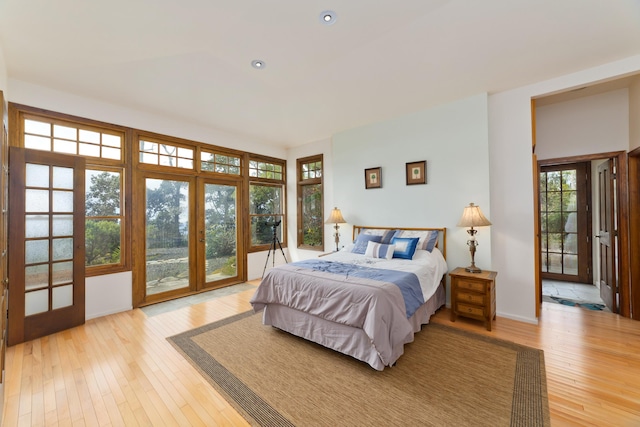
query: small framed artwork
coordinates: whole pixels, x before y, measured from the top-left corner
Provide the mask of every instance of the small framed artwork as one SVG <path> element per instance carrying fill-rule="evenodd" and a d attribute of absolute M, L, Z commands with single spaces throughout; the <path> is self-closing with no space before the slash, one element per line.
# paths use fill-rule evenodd
<path fill-rule="evenodd" d="M 381 181 L 381 167 L 377 167 L 373 168 L 365 169 L 365 188 L 367 189 L 378 188 L 382 188 Z"/>
<path fill-rule="evenodd" d="M 414 162 L 406 163 L 406 185 L 426 184 L 426 161 L 420 161 Z"/>

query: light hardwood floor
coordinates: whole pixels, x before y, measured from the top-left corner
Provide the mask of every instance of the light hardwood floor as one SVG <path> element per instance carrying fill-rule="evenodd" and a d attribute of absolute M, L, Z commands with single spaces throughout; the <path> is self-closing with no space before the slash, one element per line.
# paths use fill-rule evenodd
<path fill-rule="evenodd" d="M 84 326 L 9 348 L 7 354 L 5 396 L 4 426 L 214 426 L 247 426 L 245 422 L 167 341 L 166 337 L 251 309 L 249 302 L 253 289 L 150 317 L 138 309 L 88 321 Z M 640 323 L 611 314 L 545 303 L 539 325 L 526 324 L 498 317 L 491 332 L 486 331 L 481 322 L 460 318 L 454 323 L 449 322 L 449 311 L 445 308 L 436 314 L 433 321 L 544 349 L 552 425 L 556 426 L 573 425 L 592 426 L 640 426 Z"/>

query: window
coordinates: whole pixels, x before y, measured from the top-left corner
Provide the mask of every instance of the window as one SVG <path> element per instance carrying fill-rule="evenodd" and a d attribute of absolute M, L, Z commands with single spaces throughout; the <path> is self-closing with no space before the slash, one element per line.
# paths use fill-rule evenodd
<path fill-rule="evenodd" d="M 284 166 L 285 165 L 271 162 L 254 160 L 250 160 L 249 165 L 249 171 L 250 177 L 262 178 L 276 180 L 280 181 L 284 181 Z"/>
<path fill-rule="evenodd" d="M 87 168 L 85 175 L 86 182 L 85 187 L 86 200 L 85 211 L 85 250 L 86 266 L 94 266 L 116 264 L 122 264 L 121 248 L 123 237 L 123 231 L 124 215 L 122 207 L 122 170 L 111 170 Z"/>
<path fill-rule="evenodd" d="M 319 155 L 297 160 L 297 194 L 298 204 L 297 227 L 297 240 L 298 247 L 303 248 L 320 250 L 324 250 L 323 233 L 323 184 L 322 179 L 323 173 L 323 159 L 322 155 Z"/>
<path fill-rule="evenodd" d="M 144 212 L 146 208 L 142 180 L 149 178 L 192 183 L 190 197 L 205 193 L 205 199 L 194 197 L 196 205 L 208 208 L 213 193 L 221 193 L 235 189 L 235 219 L 240 235 L 251 236 L 246 239 L 236 239 L 236 262 L 229 262 L 223 273 L 233 270 L 246 276 L 246 252 L 268 250 L 276 232 L 282 246 L 286 244 L 286 161 L 201 142 L 182 139 L 22 105 L 9 103 L 10 126 L 17 131 L 9 144 L 19 147 L 85 157 L 85 205 L 86 277 L 130 270 L 133 262 L 138 277 L 145 277 L 144 253 L 146 241 L 132 238 L 132 229 L 143 230 L 145 218 L 132 212 Z M 215 236 L 217 247 L 225 243 L 224 252 L 207 248 L 206 256 L 217 258 L 235 258 L 230 254 L 232 227 L 221 223 L 212 211 L 207 213 L 201 233 L 220 232 Z M 136 279 L 134 286 L 134 307 L 143 302 L 146 294 L 145 285 Z M 207 274 L 222 269 L 207 262 Z M 156 234 L 167 231 L 159 228 Z"/>
<path fill-rule="evenodd" d="M 124 255 L 126 250 L 126 225 L 124 207 L 124 189 L 123 185 L 125 177 L 124 151 L 125 131 L 119 127 L 54 113 L 43 114 L 21 111 L 19 116 L 22 124 L 21 144 L 28 149 L 50 151 L 63 154 L 77 155 L 86 157 L 85 184 L 85 263 L 87 276 L 126 270 L 129 258 Z"/>
<path fill-rule="evenodd" d="M 220 152 L 207 150 L 208 149 L 201 149 L 200 163 L 200 167 L 203 172 L 211 172 L 234 175 L 241 175 L 241 159 L 239 155 L 228 154 Z"/>
<path fill-rule="evenodd" d="M 266 250 L 276 236 L 283 245 L 283 230 L 286 229 L 284 218 L 284 208 L 285 162 L 269 159 L 250 159 L 249 164 L 249 221 L 251 233 L 251 250 Z"/>
<path fill-rule="evenodd" d="M 139 139 L 139 159 L 140 163 L 178 168 L 190 169 L 194 169 L 194 149 L 170 144 Z"/>
<path fill-rule="evenodd" d="M 73 123 L 64 122 L 32 116 L 24 115 L 24 127 L 23 142 L 25 148 L 49 151 L 65 154 L 71 154 L 97 158 L 122 160 L 123 135 L 109 132 L 105 130 Z"/>

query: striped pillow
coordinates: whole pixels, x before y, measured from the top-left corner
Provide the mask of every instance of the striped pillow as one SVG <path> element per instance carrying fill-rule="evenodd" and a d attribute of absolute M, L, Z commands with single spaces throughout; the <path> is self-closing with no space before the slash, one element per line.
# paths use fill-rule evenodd
<path fill-rule="evenodd" d="M 391 229 L 392 230 L 384 229 L 380 229 L 370 228 L 372 229 L 363 228 L 360 232 L 360 234 L 373 235 L 377 236 L 381 236 L 381 243 L 386 244 L 390 244 L 391 240 L 396 234 L 399 230 Z"/>
<path fill-rule="evenodd" d="M 395 248 L 395 245 L 384 244 L 371 241 L 369 241 L 365 254 L 365 256 L 376 258 L 391 259 L 393 256 Z"/>
<path fill-rule="evenodd" d="M 431 252 L 436 245 L 438 240 L 438 230 L 401 230 L 396 233 L 395 237 L 412 238 L 418 238 L 419 240 L 416 249 L 421 250 L 426 250 Z"/>

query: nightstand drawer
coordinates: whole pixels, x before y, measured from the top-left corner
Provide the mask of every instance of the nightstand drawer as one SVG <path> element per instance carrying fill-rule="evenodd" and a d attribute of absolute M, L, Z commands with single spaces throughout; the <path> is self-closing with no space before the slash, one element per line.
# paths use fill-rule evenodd
<path fill-rule="evenodd" d="M 479 316 L 481 319 L 484 315 L 484 308 L 482 307 L 473 306 L 460 303 L 458 303 L 456 309 L 460 314 L 475 316 Z"/>
<path fill-rule="evenodd" d="M 485 298 L 484 294 L 479 294 L 463 292 L 458 292 L 457 296 L 457 300 L 463 302 L 475 304 L 480 305 L 484 305 L 485 303 Z"/>
<path fill-rule="evenodd" d="M 464 278 L 459 278 L 457 282 L 458 287 L 462 289 L 466 289 L 482 293 L 486 292 L 486 281 L 478 281 L 468 280 Z"/>

